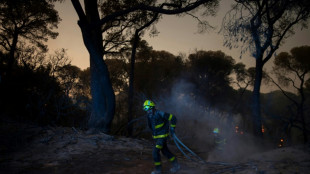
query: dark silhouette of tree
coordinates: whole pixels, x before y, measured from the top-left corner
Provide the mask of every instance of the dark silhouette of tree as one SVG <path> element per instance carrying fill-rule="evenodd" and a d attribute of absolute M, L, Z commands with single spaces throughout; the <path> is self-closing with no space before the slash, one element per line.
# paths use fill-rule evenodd
<path fill-rule="evenodd" d="M 251 67 L 247 69 L 245 68 L 245 64 L 241 63 L 236 63 L 233 69 L 235 76 L 236 76 L 234 81 L 231 83 L 237 85 L 238 89 L 241 93 L 240 97 L 241 95 L 241 98 L 243 94 L 247 89 L 248 87 L 252 87 L 254 86 L 255 78 L 255 67 Z M 269 77 L 267 73 L 268 72 L 263 71 L 263 76 L 262 74 L 263 79 L 261 80 L 265 80 L 266 85 L 269 82 L 268 77 Z"/>
<path fill-rule="evenodd" d="M 88 106 L 87 90 L 81 89 L 82 83 L 81 71 L 78 67 L 70 65 L 65 50 L 55 51 L 55 54 L 47 55 L 45 53 L 39 52 L 32 46 L 30 47 L 20 47 L 16 53 L 17 62 L 12 73 L 10 81 L 5 83 L 0 83 L 0 103 L 3 108 L 0 112 L 5 118 L 14 119 L 19 122 L 26 121 L 41 125 L 53 125 L 85 127 L 87 116 Z M 0 60 L 6 59 L 7 55 L 0 54 Z"/>
<path fill-rule="evenodd" d="M 296 116 L 291 116 L 295 118 L 293 118 L 293 126 L 301 128 L 303 132 L 304 142 L 307 143 L 308 139 L 307 128 L 306 123 L 305 112 L 305 106 L 306 96 L 304 90 L 306 86 L 305 81 L 309 80 L 310 74 L 310 61 L 309 57 L 310 53 L 310 46 L 303 46 L 299 47 L 291 48 L 291 54 L 286 52 L 282 52 L 278 55 L 276 57 L 274 61 L 274 65 L 273 70 L 277 77 L 280 83 L 285 86 L 289 86 L 293 88 L 298 92 L 299 96 L 299 101 L 292 97 L 284 91 L 282 87 L 274 81 L 273 81 L 279 88 L 282 92 L 295 106 L 297 111 Z M 297 126 L 300 125 L 302 126 Z"/>
<path fill-rule="evenodd" d="M 2 0 L 0 3 L 0 48 L 4 51 L 9 52 L 9 57 L 7 69 L 7 73 L 10 74 L 13 66 L 15 62 L 15 54 L 17 49 L 17 45 L 20 40 L 24 40 L 35 45 L 43 50 L 47 50 L 46 44 L 42 43 L 47 41 L 49 37 L 53 38 L 53 39 L 57 37 L 58 33 L 53 31 L 54 28 L 56 28 L 60 20 L 58 13 L 54 8 L 53 2 L 46 0 L 39 1 L 35 0 L 24 1 L 20 0 Z"/>
<path fill-rule="evenodd" d="M 185 68 L 184 67 L 183 63 L 179 58 L 168 52 L 164 51 L 156 51 L 149 47 L 145 39 L 138 42 L 136 57 L 135 72 L 135 76 L 134 85 L 136 97 L 133 98 L 133 109 L 135 114 L 133 116 L 133 120 L 135 120 L 137 116 L 142 115 L 141 104 L 141 95 L 145 94 L 150 97 L 158 97 L 169 93 L 171 86 L 180 74 L 181 70 Z M 116 108 L 117 108 L 115 116 L 116 116 L 113 121 L 113 133 L 120 133 L 123 135 L 129 135 L 129 131 L 128 128 L 131 124 L 128 125 L 128 104 L 127 106 L 128 98 L 128 70 L 131 65 L 130 62 L 125 63 L 125 60 L 117 58 L 111 59 L 105 59 L 111 76 L 111 80 L 113 87 L 117 93 L 116 98 Z M 137 132 L 141 125 L 134 124 L 134 126 L 133 133 L 137 133 Z M 119 87 L 114 85 L 119 84 Z M 123 67 L 125 64 L 126 68 Z"/>
<path fill-rule="evenodd" d="M 310 79 L 309 79 L 305 82 L 306 90 L 310 92 Z"/>
<path fill-rule="evenodd" d="M 270 138 L 271 142 L 278 144 L 280 139 L 283 138 L 287 145 L 291 145 L 294 135 L 292 131 L 291 131 L 295 123 L 292 122 L 293 115 L 295 115 L 294 106 L 291 101 L 287 99 L 285 95 L 280 90 L 276 90 L 271 92 L 262 94 L 262 107 L 263 119 L 262 123 L 265 129 L 264 137 Z M 287 92 L 287 95 L 294 99 L 298 99 L 298 96 L 293 93 Z"/>
<path fill-rule="evenodd" d="M 288 0 L 235 0 L 236 2 L 229 13 L 227 13 L 223 21 L 223 27 L 222 31 L 224 35 L 225 39 L 224 45 L 230 48 L 234 48 L 241 45 L 241 55 L 249 50 L 256 61 L 255 79 L 253 93 L 253 111 L 252 115 L 254 128 L 254 134 L 262 138 L 262 132 L 260 98 L 260 91 L 263 67 L 270 59 L 275 52 L 284 41 L 287 38 L 293 35 L 295 26 L 301 26 L 301 28 L 305 28 L 310 15 L 310 2 L 306 0 L 298 0 L 294 1 Z"/>
<path fill-rule="evenodd" d="M 135 75 L 134 88 L 137 93 L 142 93 L 146 96 L 150 98 L 156 98 L 160 96 L 160 95 L 164 95 L 168 93 L 171 86 L 175 79 L 179 76 L 181 71 L 184 66 L 182 61 L 177 57 L 170 53 L 165 51 L 159 51 L 151 50 L 150 51 L 148 47 L 144 47 L 149 51 L 144 50 L 144 49 L 137 53 L 137 59 L 135 71 Z"/>
<path fill-rule="evenodd" d="M 240 91 L 241 89 L 242 93 L 250 86 L 253 86 L 254 84 L 255 68 L 251 67 L 251 68 L 246 69 L 245 64 L 241 63 L 236 63 L 233 69 L 233 70 L 236 76 L 236 80 L 232 82 L 232 83 L 237 85 Z"/>
<path fill-rule="evenodd" d="M 233 80 L 231 85 L 233 85 L 238 88 L 237 89 L 237 95 L 235 99 L 234 100 L 239 102 L 233 102 L 232 106 L 233 105 L 231 114 L 234 113 L 241 113 L 243 124 L 242 128 L 250 127 L 252 125 L 245 125 L 249 123 L 250 123 L 250 119 L 248 117 L 251 106 L 249 102 L 247 101 L 251 98 L 248 97 L 250 92 L 248 88 L 253 88 L 255 79 L 255 67 L 246 68 L 244 64 L 242 63 L 236 63 L 233 69 L 235 76 L 234 80 Z M 263 71 L 263 79 L 262 79 L 266 84 L 270 81 L 267 80 L 268 75 L 267 73 Z"/>
<path fill-rule="evenodd" d="M 210 105 L 216 105 L 220 106 L 220 103 L 228 96 L 224 97 L 231 89 L 230 84 L 232 80 L 230 76 L 233 70 L 235 63 L 234 59 L 230 56 L 225 55 L 222 51 L 198 51 L 197 52 L 189 55 L 189 62 L 188 60 L 189 65 L 188 69 L 189 69 L 193 83 L 197 86 L 197 90 L 195 93 L 199 96 L 198 94 L 204 94 L 205 99 L 210 102 Z"/>
<path fill-rule="evenodd" d="M 127 73 L 128 65 L 124 59 L 116 58 L 110 58 L 112 59 L 107 59 L 105 60 L 110 74 L 111 81 L 114 91 L 120 93 L 118 92 L 127 91 L 128 89 L 128 71 Z"/>
<path fill-rule="evenodd" d="M 90 69 L 89 67 L 85 69 L 80 71 L 79 74 L 79 85 L 77 90 L 78 90 L 77 94 L 81 94 L 80 95 L 89 99 L 91 99 L 90 81 Z"/>
<path fill-rule="evenodd" d="M 74 89 L 76 89 L 78 84 L 79 75 L 81 71 L 82 70 L 78 67 L 70 64 L 63 65 L 65 66 L 60 67 L 57 73 L 57 79 L 59 82 L 63 90 L 66 97 L 67 99 L 68 97 L 69 100 L 70 96 L 75 96 Z"/>
<path fill-rule="evenodd" d="M 103 38 L 102 34 L 106 34 L 107 30 L 103 28 L 107 24 L 118 27 L 122 27 L 118 23 L 121 19 L 131 15 L 138 11 L 145 12 L 150 12 L 162 14 L 171 14 L 169 15 L 178 14 L 192 10 L 203 4 L 207 4 L 209 2 L 214 2 L 215 0 L 180 1 L 173 1 L 170 3 L 163 3 L 163 5 L 157 5 L 152 1 L 141 3 L 134 1 L 121 1 L 122 6 L 116 5 L 114 7 L 112 1 L 108 1 L 112 4 L 103 4 L 103 7 L 112 7 L 108 13 L 106 13 L 100 18 L 97 1 L 84 0 L 85 10 L 85 14 L 78 0 L 71 0 L 74 7 L 79 17 L 78 23 L 81 29 L 84 43 L 90 55 L 91 84 L 92 98 L 92 114 L 89 122 L 91 127 L 99 129 L 104 132 L 109 132 L 115 109 L 115 96 L 110 79 L 108 70 L 103 57 L 107 53 L 105 40 Z"/>
<path fill-rule="evenodd" d="M 146 28 L 153 24 L 158 18 L 158 13 L 156 13 L 151 20 L 146 23 L 140 27 L 136 29 L 133 38 L 132 50 L 130 62 L 129 79 L 128 101 L 128 123 L 130 123 L 133 117 L 133 106 L 134 88 L 134 77 L 135 59 L 138 42 L 140 41 L 140 36 L 142 31 Z M 133 128 L 131 123 L 128 127 L 128 132 L 130 137 L 132 134 Z"/>

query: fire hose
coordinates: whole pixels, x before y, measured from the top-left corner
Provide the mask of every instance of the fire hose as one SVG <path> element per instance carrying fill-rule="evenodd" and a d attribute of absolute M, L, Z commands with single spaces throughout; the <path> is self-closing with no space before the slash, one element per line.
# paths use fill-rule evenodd
<path fill-rule="evenodd" d="M 200 157 L 185 145 L 181 141 L 176 135 L 175 132 L 172 136 L 175 144 L 176 144 L 177 147 L 186 158 L 190 159 L 190 160 L 198 163 L 201 162 L 204 164 L 223 165 L 226 166 L 230 166 L 231 164 L 223 162 L 207 162 Z M 197 159 L 192 158 L 184 152 L 182 148 L 181 147 L 181 146 L 187 150 L 190 154 L 196 158 Z"/>
<path fill-rule="evenodd" d="M 193 161 L 198 162 L 200 161 L 201 162 L 205 164 L 207 164 L 207 162 L 200 157 L 185 145 L 184 145 L 176 135 L 175 132 L 172 136 L 175 144 L 176 144 L 177 147 L 181 152 L 184 156 Z M 193 155 L 191 156 L 193 156 L 197 159 L 192 158 L 184 152 L 182 148 L 181 149 L 180 145 L 184 148 L 191 154 Z"/>

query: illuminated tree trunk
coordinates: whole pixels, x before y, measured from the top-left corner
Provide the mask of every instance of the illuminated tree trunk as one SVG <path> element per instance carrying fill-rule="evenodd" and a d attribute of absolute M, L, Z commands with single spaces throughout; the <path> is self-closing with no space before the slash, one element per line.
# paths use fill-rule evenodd
<path fill-rule="evenodd" d="M 91 0 L 84 0 L 85 8 L 85 15 L 79 2 L 72 0 L 72 2 L 78 14 L 80 19 L 78 23 L 81 29 L 84 43 L 90 55 L 91 86 L 92 102 L 92 107 L 91 116 L 89 122 L 89 127 L 92 128 L 98 129 L 106 133 L 109 133 L 111 128 L 111 123 L 113 119 L 115 110 L 115 96 L 110 79 L 108 69 L 105 63 L 103 58 L 102 35 L 100 27 L 93 27 L 90 25 L 99 21 L 99 15 L 97 7 L 97 1 Z"/>
<path fill-rule="evenodd" d="M 254 86 L 253 93 L 252 113 L 253 125 L 254 135 L 261 137 L 263 136 L 262 131 L 261 107 L 260 94 L 260 90 L 262 78 L 262 71 L 263 65 L 262 58 L 258 58 L 260 57 L 256 58 L 256 69 Z"/>
<path fill-rule="evenodd" d="M 103 58 L 103 43 L 101 26 L 112 20 L 132 12 L 140 10 L 145 11 L 150 11 L 155 13 L 168 14 L 170 15 L 183 13 L 194 9 L 203 4 L 215 2 L 212 6 L 216 6 L 218 0 L 197 0 L 194 2 L 187 5 L 186 1 L 179 1 L 181 5 L 177 3 L 163 3 L 160 7 L 146 5 L 143 3 L 139 3 L 135 6 L 120 11 L 112 12 L 101 19 L 99 17 L 97 0 L 84 0 L 85 8 L 85 14 L 80 4 L 79 0 L 71 0 L 72 3 L 79 17 L 78 23 L 81 29 L 84 43 L 90 55 L 91 77 L 92 104 L 92 114 L 89 122 L 91 127 L 102 128 L 105 132 L 109 132 L 111 122 L 114 116 L 115 104 L 115 97 L 110 80 L 108 70 Z M 181 4 L 185 5 L 183 8 Z M 164 7 L 168 7 L 165 10 Z"/>

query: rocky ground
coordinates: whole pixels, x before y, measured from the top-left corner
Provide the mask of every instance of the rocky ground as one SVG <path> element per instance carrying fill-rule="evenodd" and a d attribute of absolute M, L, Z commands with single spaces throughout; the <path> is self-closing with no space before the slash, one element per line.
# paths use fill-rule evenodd
<path fill-rule="evenodd" d="M 13 173 L 34 174 L 48 174 L 57 173 L 62 174 L 66 173 L 75 174 L 149 174 L 153 167 L 153 163 L 151 154 L 152 150 L 152 141 L 141 139 L 134 139 L 123 137 L 115 137 L 101 133 L 86 132 L 72 128 L 46 127 L 38 127 L 29 125 L 13 124 L 9 125 L 2 123 L 0 133 L 1 144 L 0 145 L 0 173 L 9 174 Z M 215 161 L 208 160 L 206 164 L 197 163 L 187 159 L 171 143 L 170 147 L 176 154 L 180 162 L 182 167 L 178 174 L 221 174 L 225 173 L 256 174 L 276 174 L 309 173 L 310 169 L 310 146 L 287 147 L 275 149 L 251 155 L 241 160 L 228 160 L 222 159 Z M 164 173 L 169 173 L 170 164 L 163 158 Z M 198 154 L 207 159 L 206 154 Z"/>

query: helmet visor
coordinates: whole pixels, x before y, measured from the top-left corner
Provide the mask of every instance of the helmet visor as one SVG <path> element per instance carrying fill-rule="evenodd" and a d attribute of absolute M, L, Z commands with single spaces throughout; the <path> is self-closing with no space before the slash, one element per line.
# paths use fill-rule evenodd
<path fill-rule="evenodd" d="M 144 111 L 147 111 L 151 109 L 151 106 L 147 105 L 144 106 Z"/>

